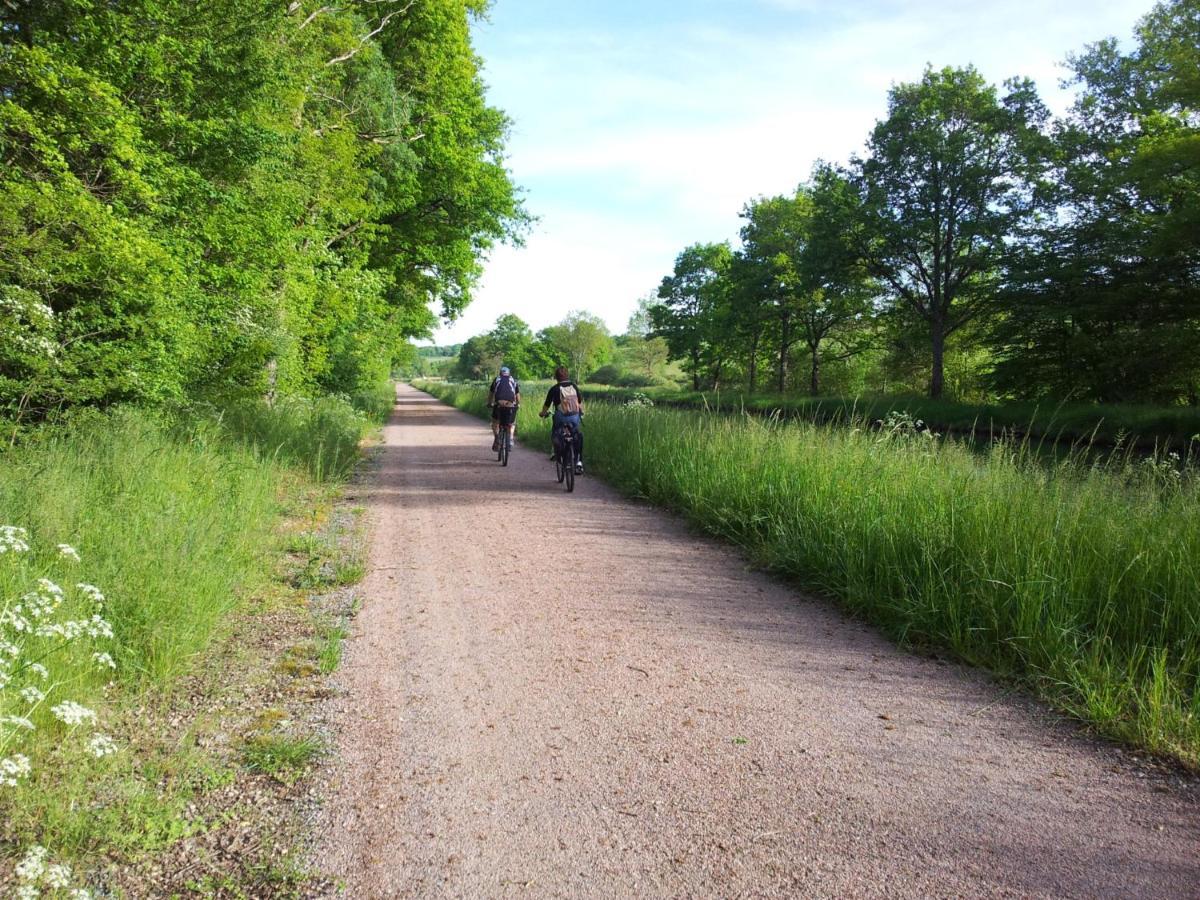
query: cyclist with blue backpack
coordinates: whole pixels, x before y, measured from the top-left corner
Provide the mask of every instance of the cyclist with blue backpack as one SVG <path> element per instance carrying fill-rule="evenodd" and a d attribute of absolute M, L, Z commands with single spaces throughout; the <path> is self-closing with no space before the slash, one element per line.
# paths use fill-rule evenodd
<path fill-rule="evenodd" d="M 552 435 L 552 441 L 563 424 L 568 424 L 574 429 L 577 452 L 576 472 L 581 474 L 583 470 L 583 435 L 581 429 L 581 421 L 583 413 L 583 399 L 578 387 L 569 377 L 569 373 L 566 367 L 560 365 L 554 372 L 557 383 L 549 389 L 544 405 L 539 415 L 544 418 L 549 414 L 550 408 L 554 408 Z"/>
<path fill-rule="evenodd" d="M 513 436 L 515 431 L 515 419 L 520 400 L 520 389 L 508 366 L 501 366 L 499 373 L 490 386 L 487 403 L 491 411 L 491 423 L 494 439 L 492 448 L 493 452 L 500 450 L 501 431 L 502 427 L 508 450 L 512 449 Z"/>

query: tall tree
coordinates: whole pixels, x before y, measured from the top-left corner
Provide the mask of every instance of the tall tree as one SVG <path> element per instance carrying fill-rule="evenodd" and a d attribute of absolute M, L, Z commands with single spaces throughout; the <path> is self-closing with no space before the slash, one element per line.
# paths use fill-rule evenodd
<path fill-rule="evenodd" d="M 736 315 L 757 336 L 756 326 L 764 321 L 771 323 L 776 350 L 777 390 L 786 390 L 790 355 L 795 344 L 803 344 L 809 352 L 809 389 L 814 395 L 820 392 L 821 361 L 846 358 L 865 349 L 860 324 L 869 312 L 870 292 L 865 273 L 846 236 L 856 208 L 852 185 L 827 166 L 816 169 L 813 184 L 800 187 L 794 195 L 761 199 L 749 205 L 743 213 L 746 223 L 742 230 L 744 264 L 738 267 L 741 299 L 735 303 Z M 752 367 L 757 349 L 755 340 L 750 349 Z"/>
<path fill-rule="evenodd" d="M 595 315 L 584 311 L 573 311 L 567 315 L 561 323 L 544 329 L 540 334 L 542 341 L 550 346 L 559 360 L 566 363 L 575 377 L 581 380 L 608 360 L 612 356 L 613 342 L 606 325 L 602 319 Z"/>
<path fill-rule="evenodd" d="M 920 82 L 898 85 L 890 91 L 887 118 L 877 123 L 869 139 L 865 158 L 852 160 L 850 174 L 861 198 L 861 226 L 856 233 L 859 251 L 871 274 L 885 285 L 893 303 L 904 304 L 927 325 L 932 356 L 929 392 L 935 399 L 943 394 L 946 337 L 985 312 L 996 291 L 998 274 L 1011 241 L 1021 237 L 1043 201 L 1047 151 L 1042 129 L 1049 115 L 1029 80 L 1009 80 L 1003 98 L 974 68 L 927 70 Z"/>
<path fill-rule="evenodd" d="M 995 328 L 1000 357 L 994 375 L 1001 389 L 1028 396 L 1050 393 L 1106 401 L 1200 402 L 1200 217 L 1200 6 L 1194 0 L 1176 0 L 1158 5 L 1138 26 L 1136 49 L 1124 55 L 1114 40 L 1100 42 L 1070 60 L 1076 82 L 1082 89 L 1071 113 L 1056 133 L 1059 166 L 1059 215 L 1048 221 L 1011 268 L 1006 299 L 1007 314 Z"/>
<path fill-rule="evenodd" d="M 661 303 L 651 309 L 654 334 L 665 339 L 673 358 L 683 359 L 692 378 L 693 390 L 699 390 L 701 375 L 709 358 L 709 353 L 720 340 L 718 317 L 729 286 L 725 279 L 733 256 L 727 243 L 691 245 L 682 251 L 676 259 L 673 273 L 662 280 L 658 293 Z"/>

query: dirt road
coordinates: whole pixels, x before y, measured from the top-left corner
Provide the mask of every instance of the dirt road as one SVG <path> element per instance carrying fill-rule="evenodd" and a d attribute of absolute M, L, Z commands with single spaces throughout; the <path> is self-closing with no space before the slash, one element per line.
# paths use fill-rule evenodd
<path fill-rule="evenodd" d="M 378 471 L 363 489 L 375 522 L 370 573 L 331 715 L 340 742 L 323 816 L 317 864 L 344 879 L 348 897 L 607 897 L 1200 896 L 1200 796 L 1195 781 L 1139 762 L 971 670 L 905 654 L 828 606 L 747 569 L 737 553 L 696 535 L 667 513 L 629 502 L 587 476 L 566 496 L 543 453 L 518 449 L 506 471 L 495 465 L 485 424 L 402 386 Z"/>

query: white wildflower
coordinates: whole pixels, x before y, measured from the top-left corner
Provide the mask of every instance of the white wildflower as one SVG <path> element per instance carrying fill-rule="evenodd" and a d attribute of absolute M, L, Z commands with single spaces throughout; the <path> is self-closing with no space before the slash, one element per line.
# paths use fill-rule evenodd
<path fill-rule="evenodd" d="M 52 581 L 45 578 L 38 578 L 38 585 L 41 590 L 46 593 L 57 597 L 61 599 L 63 595 L 63 589 Z"/>
<path fill-rule="evenodd" d="M 19 656 L 21 651 L 19 647 L 10 642 L 0 639 L 0 655 L 5 655 L 15 660 Z"/>
<path fill-rule="evenodd" d="M 43 883 L 48 887 L 56 889 L 66 888 L 70 885 L 71 877 L 71 868 L 65 864 L 53 864 L 48 867 L 44 876 Z"/>
<path fill-rule="evenodd" d="M 96 586 L 86 583 L 78 583 L 76 586 L 77 589 L 96 604 L 102 604 L 105 600 L 105 596 Z"/>
<path fill-rule="evenodd" d="M 85 888 L 75 888 L 69 892 L 68 896 L 69 900 L 92 900 L 92 893 Z"/>
<path fill-rule="evenodd" d="M 33 686 L 27 686 L 19 692 L 20 697 L 28 703 L 33 704 L 39 703 L 45 699 L 45 693 Z"/>
<path fill-rule="evenodd" d="M 22 606 L 19 604 L 11 608 L 3 611 L 0 615 L 0 626 L 8 626 L 18 633 L 32 631 L 32 626 L 28 619 L 23 616 L 24 611 Z"/>
<path fill-rule="evenodd" d="M 88 634 L 93 638 L 113 638 L 113 632 L 111 624 L 99 615 L 97 614 L 92 616 L 86 626 Z"/>
<path fill-rule="evenodd" d="M 78 725 L 84 722 L 94 722 L 97 717 L 95 712 L 73 701 L 65 701 L 51 708 L 51 713 L 58 719 L 68 725 Z"/>
<path fill-rule="evenodd" d="M 12 715 L 0 716 L 0 725 L 9 725 L 26 730 L 33 731 L 35 727 L 31 720 L 22 716 Z"/>
<path fill-rule="evenodd" d="M 117 747 L 113 740 L 108 736 L 101 733 L 93 733 L 88 742 L 88 749 L 95 757 L 99 758 L 117 753 Z"/>
<path fill-rule="evenodd" d="M 43 847 L 35 845 L 27 851 L 25 856 L 15 869 L 15 873 L 22 882 L 35 882 L 42 877 L 46 869 L 47 850 Z"/>
<path fill-rule="evenodd" d="M 31 766 L 29 758 L 21 754 L 15 754 L 11 757 L 0 759 L 0 785 L 15 787 L 20 779 L 28 776 L 31 772 Z"/>
<path fill-rule="evenodd" d="M 116 669 L 116 663 L 112 656 L 106 652 L 93 652 L 92 658 L 99 666 L 112 669 Z"/>
<path fill-rule="evenodd" d="M 14 896 L 17 900 L 37 900 L 41 895 L 40 890 L 33 884 L 26 883 L 18 886 L 17 890 Z"/>
<path fill-rule="evenodd" d="M 0 689 L 2 689 L 8 685 L 11 681 L 11 675 L 3 669 L 0 669 Z"/>
<path fill-rule="evenodd" d="M 28 534 L 26 529 L 8 525 L 0 525 L 0 554 L 11 552 L 17 553 L 29 551 L 27 539 Z"/>
<path fill-rule="evenodd" d="M 33 663 L 29 665 L 29 671 L 37 675 L 44 680 L 48 678 L 49 673 L 47 668 L 42 663 Z"/>
<path fill-rule="evenodd" d="M 57 547 L 60 556 L 76 562 L 80 562 L 80 557 L 77 550 L 69 544 L 58 544 Z"/>

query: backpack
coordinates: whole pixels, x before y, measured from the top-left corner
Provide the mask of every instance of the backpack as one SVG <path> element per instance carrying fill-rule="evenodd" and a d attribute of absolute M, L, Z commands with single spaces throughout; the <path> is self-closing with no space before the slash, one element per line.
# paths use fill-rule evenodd
<path fill-rule="evenodd" d="M 493 400 L 497 403 L 510 406 L 515 403 L 517 391 L 517 384 L 514 378 L 510 375 L 508 376 L 501 376 L 497 378 L 493 388 Z"/>
<path fill-rule="evenodd" d="M 579 397 L 576 387 L 572 384 L 559 385 L 559 412 L 563 415 L 577 415 L 580 411 Z"/>

